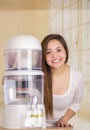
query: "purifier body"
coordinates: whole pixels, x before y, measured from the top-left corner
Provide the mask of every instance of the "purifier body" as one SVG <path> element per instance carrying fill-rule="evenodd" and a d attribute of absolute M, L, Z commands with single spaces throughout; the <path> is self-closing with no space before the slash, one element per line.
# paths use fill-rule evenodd
<path fill-rule="evenodd" d="M 5 51 L 5 61 L 6 65 L 4 79 L 4 97 L 5 105 L 4 110 L 5 108 L 4 115 L 4 123 L 3 127 L 6 128 L 18 129 L 19 128 L 30 127 L 30 128 L 34 127 L 38 128 L 45 128 L 46 126 L 46 121 L 44 105 L 44 75 L 42 71 L 42 51 L 41 46 L 38 40 L 38 39 L 33 36 L 20 35 L 13 38 L 8 42 Z M 35 96 L 38 102 L 34 103 L 34 100 L 32 100 Z M 39 122 L 37 126 L 35 122 Z"/>

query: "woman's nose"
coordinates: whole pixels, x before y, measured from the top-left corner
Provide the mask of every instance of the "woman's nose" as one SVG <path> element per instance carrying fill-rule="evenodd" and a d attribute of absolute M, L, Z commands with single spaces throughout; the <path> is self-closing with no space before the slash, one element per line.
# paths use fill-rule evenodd
<path fill-rule="evenodd" d="M 52 53 L 53 58 L 54 57 L 56 57 L 56 55 L 57 55 L 55 51 Z"/>

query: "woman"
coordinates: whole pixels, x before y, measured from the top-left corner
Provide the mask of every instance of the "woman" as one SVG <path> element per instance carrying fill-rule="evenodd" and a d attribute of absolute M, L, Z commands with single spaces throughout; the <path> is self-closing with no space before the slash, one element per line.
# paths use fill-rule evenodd
<path fill-rule="evenodd" d="M 84 84 L 82 76 L 80 72 L 75 70 L 69 65 L 67 64 L 69 56 L 69 53 L 68 48 L 66 42 L 62 36 L 58 34 L 52 34 L 48 35 L 43 39 L 41 43 L 42 47 L 42 66 L 44 74 L 44 90 L 45 88 L 44 95 L 45 108 L 47 119 L 47 126 L 54 126 L 56 125 L 62 127 L 67 127 L 72 126 L 69 124 L 69 120 L 76 114 L 79 109 L 83 97 L 84 89 Z"/>

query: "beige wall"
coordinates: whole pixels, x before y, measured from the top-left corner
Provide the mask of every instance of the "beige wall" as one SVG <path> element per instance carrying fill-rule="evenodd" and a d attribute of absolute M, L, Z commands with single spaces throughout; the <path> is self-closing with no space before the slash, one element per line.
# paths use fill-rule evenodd
<path fill-rule="evenodd" d="M 36 4 L 36 2 L 37 1 L 29 0 L 31 1 L 25 0 L 27 1 L 23 0 L 16 1 L 18 0 L 12 2 L 12 0 L 7 1 L 3 0 L 4 1 L 0 0 L 0 104 L 3 104 L 3 99 L 2 95 L 1 86 L 2 78 L 4 74 L 5 65 L 4 60 L 4 52 L 6 41 L 7 43 L 9 39 L 16 35 L 22 34 L 31 35 L 35 35 L 41 42 L 41 40 L 48 32 L 48 0 L 42 2 L 39 0 L 37 2 L 40 2 Z M 24 3 L 21 2 L 23 1 Z"/>

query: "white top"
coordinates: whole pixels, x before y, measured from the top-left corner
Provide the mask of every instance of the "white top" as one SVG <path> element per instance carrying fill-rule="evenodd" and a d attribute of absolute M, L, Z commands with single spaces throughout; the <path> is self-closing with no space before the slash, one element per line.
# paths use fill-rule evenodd
<path fill-rule="evenodd" d="M 11 49 L 11 50 L 16 49 L 31 49 L 42 50 L 41 47 L 41 45 L 39 41 L 35 36 L 31 35 L 19 35 L 15 36 L 9 40 L 7 44 L 6 45 L 6 50 Z"/>
<path fill-rule="evenodd" d="M 68 89 L 66 93 L 61 95 L 53 95 L 53 101 L 54 115 L 54 119 L 52 120 L 47 120 L 47 122 L 51 124 L 56 122 L 57 121 L 64 115 L 68 108 L 69 108 L 76 112 L 79 110 L 81 102 L 83 97 L 84 91 L 84 81 L 82 76 L 80 72 L 79 71 L 75 71 L 75 70 L 71 68 L 70 73 L 70 80 Z"/>

